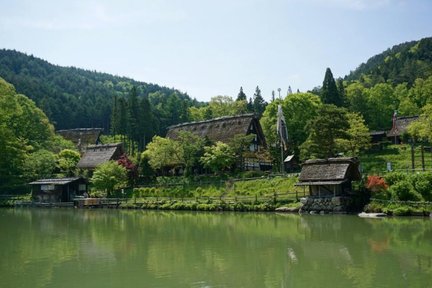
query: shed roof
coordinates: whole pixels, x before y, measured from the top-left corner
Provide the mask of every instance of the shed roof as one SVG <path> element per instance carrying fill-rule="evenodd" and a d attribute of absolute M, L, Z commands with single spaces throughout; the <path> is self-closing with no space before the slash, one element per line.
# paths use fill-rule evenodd
<path fill-rule="evenodd" d="M 341 158 L 334 158 L 324 159 L 308 160 L 303 164 L 301 173 L 299 177 L 299 182 L 302 183 L 314 183 L 314 185 L 325 185 L 319 183 L 326 182 L 328 185 L 331 181 L 335 185 L 348 180 L 360 180 L 361 176 L 359 170 L 359 162 L 357 158 L 352 158 L 345 157 Z M 310 184 L 303 184 L 308 185 Z"/>
<path fill-rule="evenodd" d="M 410 123 L 416 120 L 418 120 L 419 116 L 405 116 L 401 117 L 398 117 L 396 118 L 394 127 L 387 133 L 387 137 L 391 137 L 400 136 L 405 132 L 407 128 Z"/>
<path fill-rule="evenodd" d="M 203 138 L 206 137 L 212 141 L 219 141 L 227 143 L 236 135 L 248 135 L 251 131 L 251 129 L 255 129 L 259 139 L 262 145 L 265 145 L 265 140 L 258 118 L 253 114 L 244 114 L 242 115 L 221 117 L 203 121 L 195 122 L 188 122 L 168 127 L 167 138 L 176 139 L 180 131 L 188 131 Z"/>
<path fill-rule="evenodd" d="M 28 183 L 31 185 L 65 185 L 78 180 L 83 179 L 84 178 L 78 177 L 72 177 L 68 178 L 59 178 L 41 179 Z"/>
<path fill-rule="evenodd" d="M 105 162 L 112 160 L 117 160 L 123 153 L 124 155 L 122 143 L 115 143 L 111 144 L 99 145 L 94 145 L 88 146 L 84 154 L 77 165 L 78 168 L 92 169 Z"/>

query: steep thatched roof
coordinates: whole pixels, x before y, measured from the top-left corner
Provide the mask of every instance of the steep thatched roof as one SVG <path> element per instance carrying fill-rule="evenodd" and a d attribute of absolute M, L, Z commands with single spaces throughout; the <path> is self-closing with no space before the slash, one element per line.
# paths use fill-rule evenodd
<path fill-rule="evenodd" d="M 41 179 L 28 183 L 31 185 L 65 185 L 84 178 L 78 177 L 73 177 L 69 178 L 59 178 Z"/>
<path fill-rule="evenodd" d="M 318 185 L 333 184 L 333 185 L 342 183 L 346 181 L 360 180 L 361 176 L 359 170 L 359 162 L 357 158 L 351 158 L 346 157 L 342 158 L 334 158 L 324 159 L 308 160 L 303 164 L 301 173 L 299 177 L 299 183 L 296 185 Z"/>
<path fill-rule="evenodd" d="M 237 135 L 247 135 L 253 132 L 257 134 L 259 144 L 265 146 L 265 140 L 260 123 L 254 114 L 243 114 L 245 115 L 229 116 L 217 118 L 204 121 L 184 123 L 168 127 L 167 138 L 176 139 L 180 131 L 188 131 L 203 138 L 206 137 L 213 142 L 219 141 L 227 143 Z"/>
<path fill-rule="evenodd" d="M 83 147 L 85 147 L 89 145 L 95 145 L 99 143 L 99 138 L 102 132 L 103 132 L 103 128 L 75 128 L 77 129 L 59 130 L 55 132 L 57 133 L 66 139 L 72 141 L 75 145 Z"/>
<path fill-rule="evenodd" d="M 124 152 L 122 143 L 113 143 L 115 144 L 96 145 L 88 146 L 84 154 L 77 165 L 78 168 L 90 169 L 94 169 L 99 165 L 105 162 L 112 160 L 118 160 Z"/>
<path fill-rule="evenodd" d="M 398 117 L 396 118 L 394 127 L 387 133 L 387 137 L 391 137 L 400 136 L 405 132 L 407 128 L 410 123 L 416 120 L 420 117 L 416 116 L 404 116 L 402 117 Z"/>

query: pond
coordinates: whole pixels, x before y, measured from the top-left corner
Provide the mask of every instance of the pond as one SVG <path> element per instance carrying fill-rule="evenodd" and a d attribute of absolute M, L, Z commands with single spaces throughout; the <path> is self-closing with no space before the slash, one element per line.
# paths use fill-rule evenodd
<path fill-rule="evenodd" d="M 251 287 L 430 287 L 432 278 L 432 219 L 419 218 L 363 219 L 355 216 L 339 215 L 308 215 L 304 216 L 283 214 L 176 212 L 150 211 L 55 209 L 0 209 L 0 287 L 6 288 L 31 287 Z"/>

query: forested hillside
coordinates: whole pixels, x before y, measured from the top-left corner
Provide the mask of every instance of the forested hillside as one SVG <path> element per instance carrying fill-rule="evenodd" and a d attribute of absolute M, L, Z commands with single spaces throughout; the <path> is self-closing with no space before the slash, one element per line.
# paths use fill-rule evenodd
<path fill-rule="evenodd" d="M 155 129 L 154 133 L 164 134 L 167 126 L 188 120 L 188 107 L 200 105 L 197 101 L 191 99 L 188 95 L 177 90 L 137 81 L 127 78 L 70 67 L 62 67 L 51 64 L 44 60 L 12 50 L 4 50 L 0 51 L 0 76 L 10 83 L 14 85 L 18 93 L 25 94 L 35 102 L 45 113 L 57 129 L 64 129 L 82 127 L 103 127 L 106 132 L 110 132 L 111 118 L 115 95 L 118 99 L 125 98 L 130 94 L 132 87 L 136 87 L 137 98 L 146 98 L 150 101 L 152 118 L 156 122 L 151 124 Z"/>
<path fill-rule="evenodd" d="M 412 41 L 396 45 L 380 54 L 371 57 L 366 63 L 362 63 L 360 66 L 345 77 L 346 81 L 358 80 L 364 82 L 368 82 L 371 86 L 379 83 L 388 82 L 395 85 L 397 84 L 406 83 L 411 87 L 417 78 L 427 78 L 432 75 L 432 38 L 425 38 L 418 41 Z"/>

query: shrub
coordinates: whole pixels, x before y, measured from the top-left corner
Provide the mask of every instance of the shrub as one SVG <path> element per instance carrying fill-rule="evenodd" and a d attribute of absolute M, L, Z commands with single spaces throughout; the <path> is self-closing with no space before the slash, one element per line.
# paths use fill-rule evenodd
<path fill-rule="evenodd" d="M 403 180 L 405 180 L 409 177 L 408 176 L 406 173 L 400 172 L 393 172 L 386 174 L 384 178 L 385 178 L 386 183 L 391 186 Z"/>
<path fill-rule="evenodd" d="M 414 188 L 418 193 L 422 195 L 423 199 L 426 201 L 432 201 L 432 174 L 430 173 L 426 173 L 422 174 L 415 174 L 411 177 L 411 181 Z"/>
<path fill-rule="evenodd" d="M 395 199 L 403 201 L 417 201 L 421 200 L 421 196 L 414 190 L 412 185 L 410 181 L 406 180 L 402 180 L 391 186 L 390 189 L 392 195 L 394 199 Z"/>

